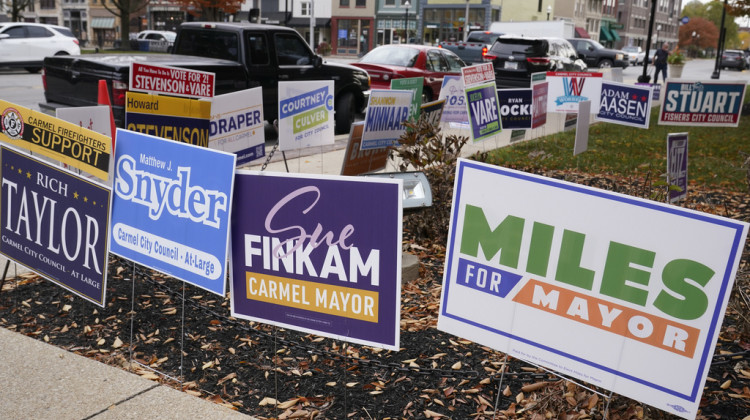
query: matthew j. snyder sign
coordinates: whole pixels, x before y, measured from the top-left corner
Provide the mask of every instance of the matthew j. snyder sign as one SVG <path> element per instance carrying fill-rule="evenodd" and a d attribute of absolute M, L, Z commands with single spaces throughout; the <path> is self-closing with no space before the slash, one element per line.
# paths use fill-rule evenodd
<path fill-rule="evenodd" d="M 694 418 L 748 229 L 748 224 L 686 209 L 460 159 L 457 171 L 453 210 L 438 328 L 646 403 L 680 416 Z"/>
<path fill-rule="evenodd" d="M 235 155 L 223 152 L 172 141 L 124 130 L 118 130 L 116 147 L 114 191 L 111 229 L 112 233 L 111 252 L 223 296 L 225 291 L 229 222 Z"/>
<path fill-rule="evenodd" d="M 401 267 L 401 181 L 369 178 L 320 176 L 238 171 L 232 227 L 231 298 L 233 316 L 362 344 L 399 350 L 400 279 Z"/>
<path fill-rule="evenodd" d="M 108 223 L 110 203 L 110 189 L 10 149 L 2 147 L 2 204 L 0 213 L 1 253 L 67 289 L 96 304 L 104 306 L 106 290 Z"/>

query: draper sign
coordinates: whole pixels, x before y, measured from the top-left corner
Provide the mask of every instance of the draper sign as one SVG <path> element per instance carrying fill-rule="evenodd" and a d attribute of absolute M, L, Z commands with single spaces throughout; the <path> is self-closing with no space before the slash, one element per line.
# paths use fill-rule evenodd
<path fill-rule="evenodd" d="M 744 82 L 718 81 L 687 81 L 679 79 L 669 79 L 666 84 L 664 92 L 659 121 L 659 125 L 727 126 L 734 127 L 738 126 L 746 86 Z"/>
<path fill-rule="evenodd" d="M 748 224 L 699 212 L 461 159 L 458 166 L 438 328 L 646 403 L 680 416 L 695 416 L 748 229 Z"/>
<path fill-rule="evenodd" d="M 193 146 L 119 129 L 116 142 L 114 192 L 111 229 L 112 235 L 111 252 L 188 282 L 204 289 L 223 296 L 225 292 L 229 223 L 235 155 L 210 149 Z"/>
<path fill-rule="evenodd" d="M 110 189 L 10 149 L 2 147 L 2 206 L 0 212 L 1 253 L 99 306 L 105 305 L 108 252 L 108 221 L 110 205 Z"/>
<path fill-rule="evenodd" d="M 236 177 L 236 196 L 232 228 L 231 297 L 232 316 L 248 319 L 361 344 L 399 350 L 401 247 L 401 180 L 392 180 L 368 178 L 239 171 Z"/>

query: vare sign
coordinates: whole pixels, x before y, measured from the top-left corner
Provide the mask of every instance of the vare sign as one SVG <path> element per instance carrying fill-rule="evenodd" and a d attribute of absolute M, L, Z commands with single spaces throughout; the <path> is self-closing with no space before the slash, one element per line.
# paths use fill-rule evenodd
<path fill-rule="evenodd" d="M 695 417 L 713 351 L 748 230 L 748 224 L 694 211 L 492 166 L 461 160 L 458 166 L 442 299 L 438 328 L 646 403 L 683 417 Z"/>

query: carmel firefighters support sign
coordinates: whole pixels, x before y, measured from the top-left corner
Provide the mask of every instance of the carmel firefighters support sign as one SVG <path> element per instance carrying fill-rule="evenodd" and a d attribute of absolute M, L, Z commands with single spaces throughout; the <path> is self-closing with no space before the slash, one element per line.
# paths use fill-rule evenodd
<path fill-rule="evenodd" d="M 330 176 L 317 176 L 261 172 L 239 171 L 236 178 L 236 198 L 233 210 L 231 296 L 232 316 L 248 319 L 361 344 L 399 350 L 399 331 L 401 252 L 401 180 Z"/>
<path fill-rule="evenodd" d="M 107 264 L 108 222 L 110 203 L 110 189 L 16 151 L 2 147 L 2 194 L 0 215 L 1 253 L 65 288 L 100 306 L 105 306 Z"/>
<path fill-rule="evenodd" d="M 686 418 L 695 416 L 748 229 L 748 224 L 699 212 L 461 159 L 457 169 L 453 210 L 438 328 L 646 403 Z"/>
<path fill-rule="evenodd" d="M 110 177 L 108 173 L 111 155 L 111 138 L 79 126 L 15 104 L 0 100 L 0 141 L 32 151 L 82 170 L 106 181 Z"/>
<path fill-rule="evenodd" d="M 118 130 L 115 160 L 114 194 L 111 229 L 113 240 L 110 247 L 112 252 L 220 295 L 224 296 L 230 211 L 235 155 L 223 152 L 170 141 L 125 130 Z"/>
<path fill-rule="evenodd" d="M 744 103 L 745 83 L 726 81 L 685 81 L 680 79 L 670 80 L 666 82 L 658 125 L 675 125 L 710 126 L 719 127 L 723 126 L 738 127 L 742 104 Z"/>
<path fill-rule="evenodd" d="M 131 91 L 138 91 L 147 93 L 199 98 L 209 98 L 214 96 L 215 77 L 214 73 L 166 66 L 158 66 L 134 62 L 131 66 L 129 85 Z"/>

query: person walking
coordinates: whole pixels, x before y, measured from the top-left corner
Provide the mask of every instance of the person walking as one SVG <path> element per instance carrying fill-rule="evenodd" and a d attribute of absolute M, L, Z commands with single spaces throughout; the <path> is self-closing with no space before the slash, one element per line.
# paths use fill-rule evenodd
<path fill-rule="evenodd" d="M 658 83 L 658 76 L 661 71 L 663 75 L 662 79 L 666 83 L 667 73 L 667 68 L 668 64 L 667 59 L 669 55 L 669 44 L 665 42 L 660 49 L 655 52 L 653 60 L 653 64 L 655 67 L 654 83 Z"/>

